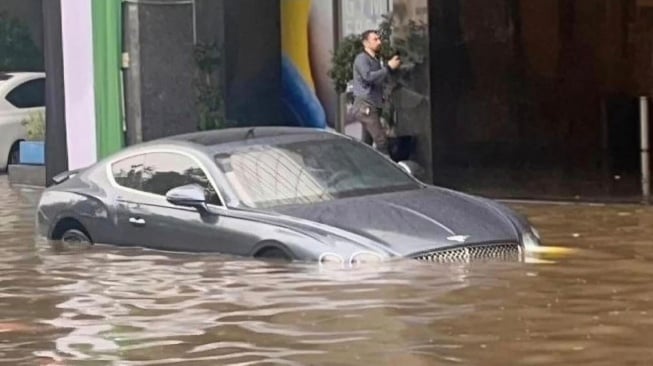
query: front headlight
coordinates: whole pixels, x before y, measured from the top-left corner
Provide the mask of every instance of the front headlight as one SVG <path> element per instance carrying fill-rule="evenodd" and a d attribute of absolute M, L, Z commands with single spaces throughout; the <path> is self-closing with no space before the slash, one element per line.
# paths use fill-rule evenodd
<path fill-rule="evenodd" d="M 358 252 L 353 254 L 350 259 L 349 263 L 353 266 L 358 265 L 363 265 L 372 263 L 373 264 L 377 264 L 383 262 L 384 258 L 380 255 L 373 252 L 364 251 Z"/>
<path fill-rule="evenodd" d="M 540 245 L 540 238 L 539 234 L 535 229 L 531 227 L 531 231 L 522 234 L 522 244 L 526 250 L 533 248 L 539 247 Z"/>
<path fill-rule="evenodd" d="M 538 242 L 542 240 L 541 239 L 539 232 L 536 230 L 537 229 L 531 226 L 531 230 L 535 237 L 537 238 Z"/>
<path fill-rule="evenodd" d="M 319 264 L 322 265 L 331 265 L 340 266 L 344 264 L 344 258 L 341 256 L 335 253 L 331 253 L 327 252 L 328 253 L 322 253 L 319 258 Z"/>

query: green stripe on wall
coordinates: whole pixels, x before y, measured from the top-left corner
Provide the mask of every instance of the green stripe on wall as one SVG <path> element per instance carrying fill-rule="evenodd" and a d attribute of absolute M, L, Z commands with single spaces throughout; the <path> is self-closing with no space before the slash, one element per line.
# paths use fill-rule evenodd
<path fill-rule="evenodd" d="M 92 0 L 94 70 L 96 113 L 96 132 L 98 160 L 121 149 L 124 145 L 122 114 L 121 66 L 122 38 L 121 0 Z"/>

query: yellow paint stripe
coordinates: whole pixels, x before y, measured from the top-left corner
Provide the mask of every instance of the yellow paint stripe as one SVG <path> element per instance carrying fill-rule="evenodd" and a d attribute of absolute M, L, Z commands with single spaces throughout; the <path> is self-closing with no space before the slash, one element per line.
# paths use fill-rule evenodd
<path fill-rule="evenodd" d="M 561 247 L 551 246 L 540 246 L 538 247 L 530 247 L 525 251 L 528 253 L 544 254 L 565 255 L 574 253 L 576 250 L 572 248 Z"/>
<path fill-rule="evenodd" d="M 309 41 L 308 37 L 309 19 L 312 2 L 311 0 L 281 0 L 281 33 L 282 49 L 284 53 L 294 64 L 305 81 L 314 92 L 315 88 L 310 65 L 309 52 Z"/>

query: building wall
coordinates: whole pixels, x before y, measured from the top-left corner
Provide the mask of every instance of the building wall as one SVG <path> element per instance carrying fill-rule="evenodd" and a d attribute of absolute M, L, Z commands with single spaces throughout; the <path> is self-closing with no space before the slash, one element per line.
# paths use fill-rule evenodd
<path fill-rule="evenodd" d="M 194 100 L 193 79 L 194 75 L 192 7 L 187 5 L 170 5 L 162 6 L 141 4 L 139 8 L 139 17 L 140 31 L 139 35 L 140 53 L 140 87 L 142 115 L 142 132 L 144 141 L 176 134 L 195 131 L 197 127 L 197 114 Z"/>
<path fill-rule="evenodd" d="M 430 98 L 431 94 L 430 67 L 431 61 L 429 52 L 430 42 L 428 28 L 427 0 L 394 0 L 393 4 L 394 24 L 393 36 L 395 44 L 407 43 L 409 52 L 419 54 L 424 59 L 420 60 L 414 55 L 415 61 L 408 55 L 402 55 L 403 65 L 406 69 L 397 88 L 391 95 L 396 114 L 396 122 L 395 135 L 400 136 L 411 135 L 416 139 L 413 153 L 411 159 L 419 163 L 425 170 L 421 178 L 429 183 L 433 182 L 433 166 L 431 102 Z M 410 24 L 417 24 L 422 30 L 415 31 Z"/>
<path fill-rule="evenodd" d="M 281 38 L 282 54 L 281 66 L 282 90 L 282 104 L 284 119 L 295 125 L 315 127 L 335 127 L 335 123 L 337 107 L 337 96 L 334 90 L 333 85 L 327 74 L 330 66 L 330 54 L 333 50 L 335 33 L 334 24 L 334 13 L 333 2 L 329 1 L 293 0 L 281 0 Z"/>
<path fill-rule="evenodd" d="M 652 11 L 642 2 L 631 0 L 568 1 L 534 0 L 467 0 L 453 3 L 443 0 L 430 0 L 432 50 L 432 80 L 435 124 L 434 129 L 436 168 L 440 170 L 439 182 L 461 188 L 467 187 L 522 196 L 594 196 L 637 193 L 637 97 L 642 94 L 649 95 L 651 85 L 651 39 Z"/>
<path fill-rule="evenodd" d="M 7 0 L 5 1 L 0 1 L 0 14 L 3 24 L 8 21 L 8 25 L 18 25 L 21 30 L 20 36 L 8 38 L 5 34 L 0 34 L 0 42 L 8 48 L 4 50 L 5 54 L 0 54 L 0 68 L 4 71 L 44 71 L 43 52 L 44 48 L 43 39 L 43 13 L 41 0 L 28 0 L 24 1 L 16 0 Z"/>
<path fill-rule="evenodd" d="M 197 45 L 215 42 L 222 51 L 219 63 L 219 81 L 220 95 L 224 100 L 223 115 L 231 123 L 237 125 L 265 125 L 282 123 L 280 109 L 280 29 L 278 0 L 262 2 L 251 0 L 234 1 L 216 0 L 198 0 L 194 11 L 190 3 L 147 3 L 127 5 L 132 11 L 126 19 L 126 27 L 136 27 L 137 32 L 127 32 L 126 37 L 137 37 L 136 41 L 127 41 L 134 69 L 127 70 L 126 97 L 128 115 L 126 123 L 139 126 L 129 128 L 129 142 L 133 143 L 181 133 L 196 131 L 200 128 L 198 107 L 197 103 L 199 70 L 194 54 Z"/>
<path fill-rule="evenodd" d="M 426 0 L 360 0 L 317 1 L 305 0 L 281 0 L 282 70 L 282 105 L 285 121 L 290 124 L 318 127 L 336 127 L 339 108 L 348 108 L 338 105 L 338 98 L 331 80 L 327 75 L 336 36 L 342 37 L 378 27 L 383 19 L 393 8 L 397 13 L 395 20 L 398 27 L 393 34 L 398 38 L 406 38 L 409 21 L 428 24 Z M 427 169 L 424 179 L 431 180 L 431 135 L 428 72 L 428 56 L 420 66 L 408 72 L 409 76 L 404 79 L 404 84 L 391 95 L 397 114 L 397 127 L 394 132 L 398 135 L 411 135 L 416 137 L 417 141 L 412 159 L 416 160 Z M 350 123 L 343 132 L 361 138 L 361 127 L 359 123 Z"/>
<path fill-rule="evenodd" d="M 279 0 L 241 0 L 237 1 L 225 0 L 224 4 L 225 14 L 224 22 L 225 30 L 225 96 L 227 118 L 238 122 L 239 125 L 276 125 L 284 123 L 281 114 L 281 39 L 280 6 Z"/>
<path fill-rule="evenodd" d="M 10 17 L 14 17 L 26 23 L 30 29 L 33 40 L 41 52 L 43 51 L 43 25 L 42 0 L 2 0 L 0 3 L 0 12 L 6 12 Z"/>
<path fill-rule="evenodd" d="M 638 193 L 638 132 L 637 97 L 650 94 L 653 79 L 653 4 L 646 0 L 458 0 L 394 0 L 394 9 L 403 7 L 409 20 L 424 21 L 425 1 L 428 6 L 428 67 L 419 69 L 402 90 L 409 92 L 399 96 L 399 132 L 419 136 L 417 158 L 430 169 L 437 184 L 492 194 L 527 197 L 626 196 Z M 192 8 L 171 2 L 162 6 L 138 5 L 138 52 L 135 57 L 138 83 L 127 83 L 127 109 L 137 103 L 143 140 L 197 130 L 197 111 L 194 100 L 193 40 L 216 40 L 224 46 L 223 84 L 227 118 L 246 125 L 303 123 L 299 121 L 290 122 L 283 108 L 284 82 L 283 60 L 292 60 L 313 104 L 316 124 L 334 125 L 336 109 L 330 81 L 325 76 L 334 28 L 332 2 L 307 1 L 300 23 L 283 10 L 292 0 L 259 1 L 199 0 L 194 34 Z M 0 7 L 31 19 L 38 30 L 37 13 L 41 11 L 39 0 L 3 0 Z M 340 3 L 362 13 L 376 9 L 376 1 L 348 0 Z M 301 34 L 301 45 L 282 36 L 285 28 Z"/>

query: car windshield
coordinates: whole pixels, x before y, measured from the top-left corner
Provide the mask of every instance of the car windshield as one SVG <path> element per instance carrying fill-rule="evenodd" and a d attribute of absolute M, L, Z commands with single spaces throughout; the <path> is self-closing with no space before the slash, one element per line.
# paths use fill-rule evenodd
<path fill-rule="evenodd" d="M 397 166 L 369 148 L 360 143 L 341 138 L 332 137 L 268 145 L 248 145 L 229 152 L 216 155 L 216 163 L 225 174 L 235 192 L 244 205 L 257 208 L 321 202 L 340 198 L 420 188 L 419 184 Z"/>

